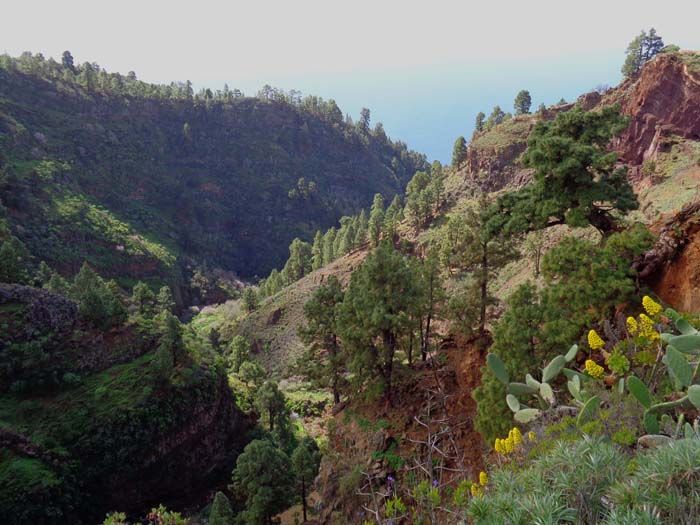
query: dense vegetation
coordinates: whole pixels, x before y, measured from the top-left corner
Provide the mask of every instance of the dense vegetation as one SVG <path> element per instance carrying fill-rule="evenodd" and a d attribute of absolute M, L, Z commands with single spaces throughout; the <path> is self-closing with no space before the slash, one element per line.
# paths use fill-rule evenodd
<path fill-rule="evenodd" d="M 293 506 L 295 522 L 312 520 L 335 502 L 312 497 L 317 481 L 337 487 L 331 497 L 350 499 L 352 512 L 338 519 L 364 525 L 433 524 L 633 524 L 695 523 L 700 507 L 700 344 L 699 319 L 664 306 L 640 279 L 633 263 L 654 244 L 650 231 L 626 217 L 639 203 L 610 143 L 628 124 L 615 104 L 587 111 L 575 104 L 531 116 L 531 93 L 522 89 L 513 101 L 515 117 L 496 106 L 489 116 L 478 114 L 473 142 L 498 143 L 504 129 L 532 130 L 522 161 L 534 173 L 531 183 L 493 195 L 463 184 L 460 172 L 470 153 L 464 137 L 456 139 L 452 168 L 431 164 L 388 138 L 364 108 L 357 122 L 342 117 L 335 103 L 265 86 L 254 98 L 232 89 L 194 93 L 190 82 L 159 86 L 105 71 L 95 64 L 76 65 L 67 51 L 59 64 L 40 56 L 0 57 L 0 383 L 0 522 L 9 524 L 40 523 L 271 525 Z M 259 313 L 273 327 L 282 313 L 265 309 L 303 284 L 308 289 L 298 333 L 306 352 L 283 378 L 267 374 L 260 341 L 240 334 L 237 324 Z M 631 43 L 625 72 L 631 77 L 664 46 L 652 29 Z M 227 298 L 238 298 L 190 319 L 177 317 L 178 304 Z M 381 406 L 385 416 L 405 410 L 408 423 L 400 428 L 361 416 Z M 255 286 L 243 286 L 220 268 L 268 276 Z M 479 447 L 479 433 L 486 446 L 475 462 L 467 465 L 464 446 Z M 466 392 L 447 392 L 445 385 L 474 378 Z M 365 457 L 340 457 L 365 445 L 374 449 Z M 198 506 L 195 517 L 179 512 L 188 502 Z M 463 412 L 460 423 L 452 427 L 449 410 Z M 348 472 L 333 470 L 338 461 L 353 464 Z"/>
<path fill-rule="evenodd" d="M 212 280 L 212 269 L 220 268 L 244 276 L 263 275 L 285 259 L 284 247 L 296 236 L 309 241 L 318 227 L 330 227 L 342 215 L 357 212 L 378 192 L 390 197 L 399 192 L 416 170 L 426 167 L 424 157 L 408 150 L 404 143 L 389 140 L 380 123 L 371 129 L 369 109 L 355 123 L 343 115 L 335 102 L 265 87 L 254 97 L 246 97 L 236 90 L 192 92 L 191 84 L 151 85 L 137 80 L 134 74 L 108 73 L 96 64 L 75 65 L 69 57 L 61 63 L 25 52 L 20 58 L 0 57 L 0 193 L 2 200 L 0 215 L 38 261 L 42 259 L 65 276 L 72 276 L 86 260 L 104 275 L 129 286 L 138 278 L 175 287 L 196 289 L 197 269 Z"/>

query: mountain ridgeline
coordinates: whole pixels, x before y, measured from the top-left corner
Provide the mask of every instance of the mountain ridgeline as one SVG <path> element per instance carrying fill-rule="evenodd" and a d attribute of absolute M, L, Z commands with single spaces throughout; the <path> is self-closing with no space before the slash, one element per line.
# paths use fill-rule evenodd
<path fill-rule="evenodd" d="M 285 262 L 288 244 L 296 236 L 310 241 L 316 229 L 333 226 L 340 217 L 369 206 L 375 192 L 390 198 L 401 191 L 414 172 L 427 166 L 424 157 L 387 138 L 380 123 L 370 129 L 370 111 L 365 109 L 356 123 L 343 115 L 334 101 L 282 92 L 267 86 L 252 98 L 235 90 L 193 92 L 190 83 L 159 86 L 138 81 L 133 73 L 126 76 L 106 72 L 94 63 L 75 66 L 27 53 L 15 60 L 4 55 L 0 61 L 0 215 L 35 258 L 42 259 L 65 275 L 73 275 L 86 260 L 104 276 L 117 278 L 123 286 L 137 279 L 176 285 L 183 279 L 183 268 L 225 269 L 246 278 L 264 274 Z"/>

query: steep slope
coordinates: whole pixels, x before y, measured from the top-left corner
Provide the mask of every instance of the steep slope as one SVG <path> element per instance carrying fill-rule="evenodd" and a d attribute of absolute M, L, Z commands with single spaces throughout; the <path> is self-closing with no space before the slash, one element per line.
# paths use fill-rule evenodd
<path fill-rule="evenodd" d="M 214 482 L 229 476 L 236 457 L 246 443 L 251 421 L 239 410 L 224 375 L 204 353 L 189 352 L 166 380 L 160 376 L 154 349 L 157 342 L 148 323 L 131 322 L 108 332 L 95 331 L 76 318 L 75 304 L 63 297 L 31 287 L 0 284 L 0 362 L 0 521 L 9 525 L 31 523 L 57 524 L 68 523 L 91 525 L 102 519 L 108 510 L 123 509 L 140 515 L 159 502 L 173 502 L 179 507 L 202 496 Z"/>
<path fill-rule="evenodd" d="M 329 452 L 324 458 L 320 473 L 318 506 L 320 510 L 320 523 L 362 523 L 364 514 L 358 507 L 358 492 L 380 494 L 402 486 L 408 482 L 404 465 L 411 470 L 415 482 L 423 476 L 423 469 L 432 469 L 441 486 L 455 488 L 461 479 L 474 478 L 483 467 L 482 439 L 471 423 L 477 407 L 471 396 L 473 389 L 479 386 L 480 378 L 471 372 L 483 366 L 485 353 L 471 342 L 446 340 L 441 347 L 437 357 L 403 371 L 396 387 L 396 406 L 392 407 L 355 398 L 342 408 L 329 424 Z"/>
<path fill-rule="evenodd" d="M 185 263 L 233 271 L 244 277 L 263 275 L 284 262 L 288 244 L 296 235 L 308 240 L 316 229 L 330 226 L 343 214 L 353 213 L 370 204 L 373 194 L 379 192 L 389 198 L 401 190 L 411 175 L 425 164 L 424 157 L 409 151 L 403 143 L 390 141 L 379 127 L 373 132 L 345 122 L 334 101 L 278 98 L 163 96 L 164 86 L 152 86 L 103 72 L 93 81 L 83 80 L 83 72 L 65 70 L 60 65 L 33 58 L 12 61 L 6 57 L 0 64 L 0 214 L 8 219 L 13 232 L 28 245 L 33 254 L 69 275 L 86 259 L 106 277 L 161 280 L 168 274 L 176 282 Z M 123 88 L 112 87 L 118 78 Z"/>

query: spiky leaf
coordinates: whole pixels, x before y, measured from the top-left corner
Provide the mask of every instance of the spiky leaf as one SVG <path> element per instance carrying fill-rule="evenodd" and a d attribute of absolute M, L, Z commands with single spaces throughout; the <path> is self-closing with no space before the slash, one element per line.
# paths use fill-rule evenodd
<path fill-rule="evenodd" d="M 578 352 L 578 345 L 574 343 L 568 351 L 565 356 L 566 362 L 571 362 L 576 356 Z"/>
<path fill-rule="evenodd" d="M 516 396 L 521 395 L 533 395 L 539 393 L 539 388 L 532 387 L 524 383 L 510 383 L 507 388 L 507 392 Z"/>
<path fill-rule="evenodd" d="M 700 385 L 691 385 L 688 389 L 687 396 L 690 401 L 696 408 L 700 410 Z"/>
<path fill-rule="evenodd" d="M 514 418 L 517 422 L 524 424 L 529 423 L 538 417 L 541 413 L 539 409 L 529 408 L 525 408 L 527 409 L 522 409 L 515 413 Z"/>
<path fill-rule="evenodd" d="M 509 375 L 504 364 L 500 358 L 493 353 L 489 353 L 487 357 L 487 362 L 492 371 L 498 380 L 508 386 L 509 380 Z"/>
<path fill-rule="evenodd" d="M 542 378 L 543 383 L 547 383 L 556 377 L 561 371 L 564 367 L 567 361 L 565 357 L 566 356 L 558 355 L 544 368 Z"/>
<path fill-rule="evenodd" d="M 659 423 L 656 415 L 652 412 L 646 411 L 644 415 L 644 426 L 647 433 L 652 434 L 658 434 L 660 430 Z"/>
<path fill-rule="evenodd" d="M 621 378 L 618 383 L 618 393 L 621 395 L 623 395 L 625 390 L 625 379 L 623 378 Z"/>
<path fill-rule="evenodd" d="M 580 426 L 585 422 L 593 417 L 599 408 L 600 400 L 599 396 L 594 396 L 588 399 L 581 409 L 578 416 L 577 421 L 577 425 Z"/>
<path fill-rule="evenodd" d="M 692 383 L 693 369 L 685 357 L 673 346 L 669 345 L 666 350 L 665 361 L 668 367 L 671 377 L 675 379 L 682 388 L 688 387 Z"/>
<path fill-rule="evenodd" d="M 514 395 L 510 394 L 509 393 L 506 397 L 506 401 L 511 411 L 515 413 L 519 411 L 521 407 L 521 405 L 519 401 Z"/>
<path fill-rule="evenodd" d="M 648 410 L 651 406 L 651 397 L 648 390 L 646 386 L 640 379 L 635 376 L 630 376 L 627 381 L 627 385 L 628 389 L 637 400 L 641 404 Z"/>
<path fill-rule="evenodd" d="M 691 439 L 696 437 L 695 431 L 694 430 L 692 426 L 687 422 L 686 422 L 684 426 L 684 437 L 687 439 Z"/>

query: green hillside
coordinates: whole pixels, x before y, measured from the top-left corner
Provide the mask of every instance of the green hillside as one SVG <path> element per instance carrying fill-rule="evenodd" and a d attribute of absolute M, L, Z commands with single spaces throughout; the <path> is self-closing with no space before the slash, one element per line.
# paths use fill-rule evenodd
<path fill-rule="evenodd" d="M 400 191 L 416 170 L 425 166 L 424 157 L 387 138 L 380 124 L 370 130 L 368 120 L 346 121 L 335 102 L 266 88 L 256 97 L 244 97 L 238 91 L 192 93 L 189 84 L 162 86 L 146 84 L 132 77 L 105 73 L 97 64 L 70 68 L 27 53 L 18 59 L 0 58 L 0 215 L 34 255 L 67 274 L 74 274 L 85 259 L 104 274 L 126 284 L 134 278 L 178 284 L 183 272 L 190 279 L 194 267 L 210 271 L 216 267 L 245 277 L 262 276 L 285 261 L 288 245 L 295 236 L 309 241 L 317 228 L 333 226 L 339 217 L 368 206 L 377 191 L 389 198 Z"/>

